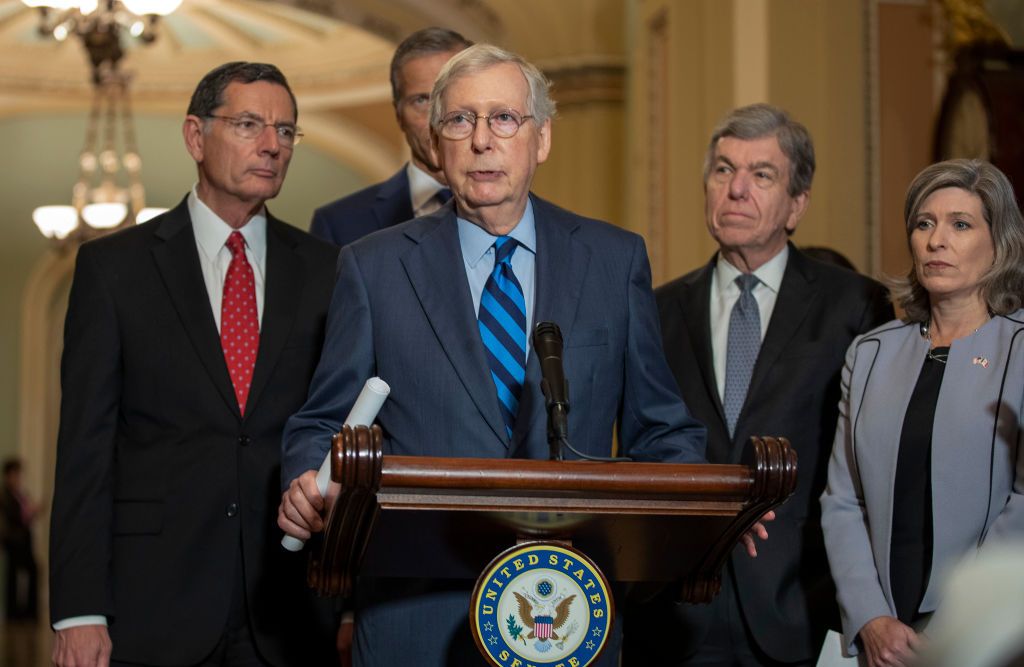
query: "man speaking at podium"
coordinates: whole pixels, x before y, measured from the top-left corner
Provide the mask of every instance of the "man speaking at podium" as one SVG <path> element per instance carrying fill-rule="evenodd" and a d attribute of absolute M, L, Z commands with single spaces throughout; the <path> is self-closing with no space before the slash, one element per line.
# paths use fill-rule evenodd
<path fill-rule="evenodd" d="M 533 173 L 549 154 L 555 105 L 548 93 L 549 83 L 536 67 L 492 45 L 475 45 L 454 56 L 440 73 L 431 96 L 430 126 L 433 151 L 454 194 L 454 200 L 435 213 L 372 235 L 342 249 L 325 345 L 305 406 L 288 422 L 283 439 L 283 495 L 278 525 L 290 535 L 304 539 L 324 527 L 318 511 L 324 506 L 313 477 L 365 380 L 377 374 L 393 387 L 378 419 L 385 434 L 385 454 L 506 458 L 549 458 L 539 362 L 530 350 L 529 335 L 536 322 L 554 321 L 564 333 L 564 366 L 569 388 L 568 434 L 573 446 L 591 456 L 611 456 L 613 431 L 617 426 L 622 455 L 640 461 L 703 462 L 705 432 L 684 407 L 663 355 L 645 245 L 640 237 L 603 222 L 582 218 L 529 193 Z M 470 581 L 395 591 L 385 603 L 378 588 L 356 612 L 355 665 L 481 665 L 467 623 Z M 609 645 L 602 661 L 612 665 L 618 647 Z"/>

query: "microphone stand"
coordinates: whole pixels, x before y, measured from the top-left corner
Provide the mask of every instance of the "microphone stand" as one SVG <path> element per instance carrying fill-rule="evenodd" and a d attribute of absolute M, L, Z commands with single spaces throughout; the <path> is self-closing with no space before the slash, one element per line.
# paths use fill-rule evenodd
<path fill-rule="evenodd" d="M 541 388 L 546 400 L 548 420 L 547 436 L 549 445 L 549 460 L 564 460 L 562 444 L 567 441 L 568 431 L 568 413 L 569 407 L 566 402 L 553 400 L 548 380 L 544 378 L 541 382 Z M 566 379 L 564 395 L 568 397 L 568 383 Z"/>

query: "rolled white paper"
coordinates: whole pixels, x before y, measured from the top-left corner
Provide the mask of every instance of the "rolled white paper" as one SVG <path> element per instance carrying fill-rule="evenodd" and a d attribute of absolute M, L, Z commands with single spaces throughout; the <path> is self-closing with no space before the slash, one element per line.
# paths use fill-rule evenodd
<path fill-rule="evenodd" d="M 371 426 L 390 392 L 390 388 L 388 384 L 377 376 L 368 379 L 345 420 L 344 425 L 353 426 Z M 331 474 L 331 454 L 329 451 L 315 476 L 318 489 L 322 497 L 326 496 Z M 289 551 L 296 552 L 301 550 L 304 546 L 304 540 L 285 535 L 281 542 L 282 546 Z"/>

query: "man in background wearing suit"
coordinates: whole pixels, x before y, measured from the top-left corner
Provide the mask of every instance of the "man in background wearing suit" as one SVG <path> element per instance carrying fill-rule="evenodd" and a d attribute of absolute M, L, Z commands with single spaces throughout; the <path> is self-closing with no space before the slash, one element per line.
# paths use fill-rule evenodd
<path fill-rule="evenodd" d="M 309 231 L 316 236 L 342 247 L 372 232 L 436 211 L 452 195 L 445 185 L 443 173 L 430 154 L 430 136 L 428 117 L 430 92 L 439 71 L 452 56 L 472 44 L 457 32 L 432 26 L 413 33 L 399 45 L 391 61 L 390 76 L 396 120 L 404 135 L 411 152 L 410 161 L 388 179 L 316 209 Z"/>
<path fill-rule="evenodd" d="M 529 352 L 529 334 L 536 322 L 557 322 L 564 335 L 564 364 L 569 390 L 568 439 L 590 456 L 610 456 L 616 427 L 622 453 L 637 460 L 702 462 L 704 432 L 680 399 L 661 347 L 647 255 L 642 238 L 611 225 L 578 216 L 529 193 L 533 175 L 550 151 L 554 107 L 544 75 L 521 57 L 490 45 L 474 45 L 452 58 L 439 75 L 431 97 L 430 125 L 433 151 L 454 193 L 454 200 L 436 212 L 363 239 L 342 249 L 324 351 L 305 405 L 289 422 L 284 436 L 283 495 L 278 524 L 289 534 L 304 539 L 323 528 L 315 472 L 366 379 L 377 374 L 392 386 L 378 419 L 385 434 L 385 454 L 544 459 L 549 456 L 539 360 Z M 403 582 L 396 587 L 370 581 L 369 602 L 357 607 L 354 662 L 358 667 L 415 664 L 435 666 L 482 664 L 468 627 L 470 582 Z M 617 646 L 610 645 L 601 664 L 617 664 Z"/>
<path fill-rule="evenodd" d="M 654 665 L 814 665 L 828 623 L 838 618 L 821 532 L 818 501 L 836 425 L 840 374 L 845 351 L 854 337 L 894 317 L 886 292 L 880 284 L 847 270 L 810 259 L 787 241 L 807 208 L 815 165 L 813 143 L 806 129 L 781 110 L 763 103 L 733 110 L 713 132 L 704 164 L 705 222 L 720 248 L 709 264 L 662 287 L 656 293 L 667 359 L 688 405 L 709 430 L 707 457 L 713 463 L 740 463 L 752 435 L 787 436 L 798 454 L 799 472 L 796 493 L 776 511 L 772 539 L 761 548 L 756 562 L 735 551 L 723 573 L 723 590 L 709 606 L 680 605 L 664 599 L 653 602 L 627 629 L 627 657 L 644 656 Z"/>
<path fill-rule="evenodd" d="M 61 373 L 62 398 L 51 536 L 51 616 L 56 631 L 53 660 L 57 666 L 100 667 L 111 665 L 307 667 L 335 662 L 333 614 L 304 585 L 305 559 L 281 550 L 275 523 L 279 487 L 280 437 L 286 418 L 302 405 L 320 350 L 338 250 L 270 216 L 263 203 L 278 194 L 299 137 L 295 100 L 282 73 L 272 65 L 235 62 L 213 69 L 196 87 L 182 128 L 186 147 L 198 168 L 198 183 L 176 208 L 146 223 L 81 246 L 69 299 Z"/>

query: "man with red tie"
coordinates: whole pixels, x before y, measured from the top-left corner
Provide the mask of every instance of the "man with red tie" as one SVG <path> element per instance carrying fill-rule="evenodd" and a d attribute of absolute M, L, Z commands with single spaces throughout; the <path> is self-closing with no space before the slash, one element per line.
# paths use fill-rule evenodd
<path fill-rule="evenodd" d="M 54 662 L 57 666 L 156 665 L 229 665 L 289 667 L 332 664 L 334 620 L 325 602 L 312 599 L 304 583 L 305 559 L 281 550 L 276 526 L 281 432 L 286 419 L 301 406 L 319 355 L 337 250 L 270 216 L 263 203 L 277 195 L 300 137 L 295 100 L 284 76 L 272 65 L 236 62 L 217 67 L 195 89 L 183 126 L 185 144 L 199 171 L 196 185 L 177 207 L 152 221 L 81 246 L 69 300 L 61 373 L 62 399 L 51 537 L 51 617 L 55 629 Z"/>

